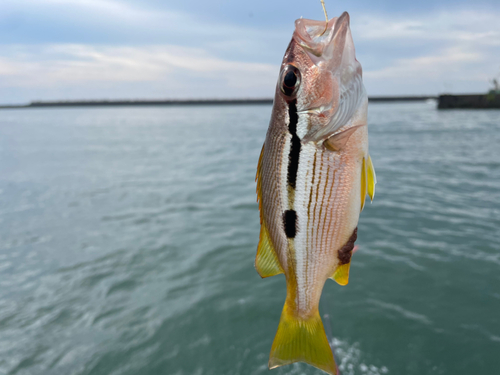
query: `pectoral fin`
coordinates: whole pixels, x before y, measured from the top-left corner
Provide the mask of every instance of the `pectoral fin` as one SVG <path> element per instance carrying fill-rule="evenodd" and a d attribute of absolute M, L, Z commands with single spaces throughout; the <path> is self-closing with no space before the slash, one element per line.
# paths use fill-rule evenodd
<path fill-rule="evenodd" d="M 339 151 L 343 149 L 351 135 L 360 127 L 364 125 L 358 125 L 336 134 L 327 139 L 323 144 L 328 150 L 333 151 Z"/>

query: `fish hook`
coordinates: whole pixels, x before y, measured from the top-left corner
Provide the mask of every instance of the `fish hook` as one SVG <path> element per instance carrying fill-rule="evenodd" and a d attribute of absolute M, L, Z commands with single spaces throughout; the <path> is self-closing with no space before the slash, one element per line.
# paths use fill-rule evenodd
<path fill-rule="evenodd" d="M 321 34 L 318 36 L 322 36 L 326 31 L 328 26 L 328 17 L 325 5 L 324 0 L 320 0 L 322 5 L 325 16 L 326 21 L 325 28 Z"/>

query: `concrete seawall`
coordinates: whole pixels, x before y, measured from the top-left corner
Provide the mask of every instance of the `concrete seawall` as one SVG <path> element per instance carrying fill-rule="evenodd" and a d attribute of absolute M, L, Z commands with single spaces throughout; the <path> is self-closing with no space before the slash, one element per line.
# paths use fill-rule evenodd
<path fill-rule="evenodd" d="M 438 109 L 495 109 L 500 109 L 500 94 L 483 94 L 481 95 L 440 95 L 438 99 Z"/>

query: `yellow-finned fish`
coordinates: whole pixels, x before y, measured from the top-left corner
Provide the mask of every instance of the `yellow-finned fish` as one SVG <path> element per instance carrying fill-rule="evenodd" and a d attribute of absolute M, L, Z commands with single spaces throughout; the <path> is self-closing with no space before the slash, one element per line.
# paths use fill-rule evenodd
<path fill-rule="evenodd" d="M 287 285 L 287 297 L 270 354 L 269 367 L 273 368 L 300 361 L 310 364 L 330 374 L 337 374 L 335 362 L 318 310 L 320 298 L 325 281 L 330 277 L 341 285 L 347 285 L 352 251 L 357 234 L 357 223 L 367 195 L 374 199 L 376 177 L 368 151 L 367 112 L 368 99 L 362 81 L 362 67 L 355 57 L 355 51 L 349 26 L 349 15 L 345 12 L 339 17 L 325 22 L 303 19 L 296 20 L 293 36 L 284 56 L 278 81 L 270 124 L 259 160 L 256 179 L 261 223 L 260 237 L 254 266 L 262 278 L 284 273 Z"/>

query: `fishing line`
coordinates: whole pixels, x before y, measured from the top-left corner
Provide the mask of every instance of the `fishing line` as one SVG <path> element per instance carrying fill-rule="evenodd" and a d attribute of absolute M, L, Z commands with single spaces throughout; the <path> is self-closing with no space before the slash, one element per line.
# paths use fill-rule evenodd
<path fill-rule="evenodd" d="M 324 0 L 320 0 L 321 2 L 321 3 L 324 13 L 326 21 L 325 27 L 324 31 L 319 35 L 321 36 L 326 32 L 328 25 L 328 17 L 325 5 Z"/>
<path fill-rule="evenodd" d="M 330 306 L 329 299 L 325 297 L 324 301 L 324 305 L 326 305 L 326 309 L 327 313 L 323 314 L 323 319 L 325 332 L 327 336 L 328 341 L 334 357 L 334 360 L 337 371 L 337 375 L 341 375 L 340 371 L 338 367 L 337 356 L 336 357 L 334 346 L 333 347 L 334 340 L 332 332 L 331 318 L 328 312 L 330 311 Z"/>

